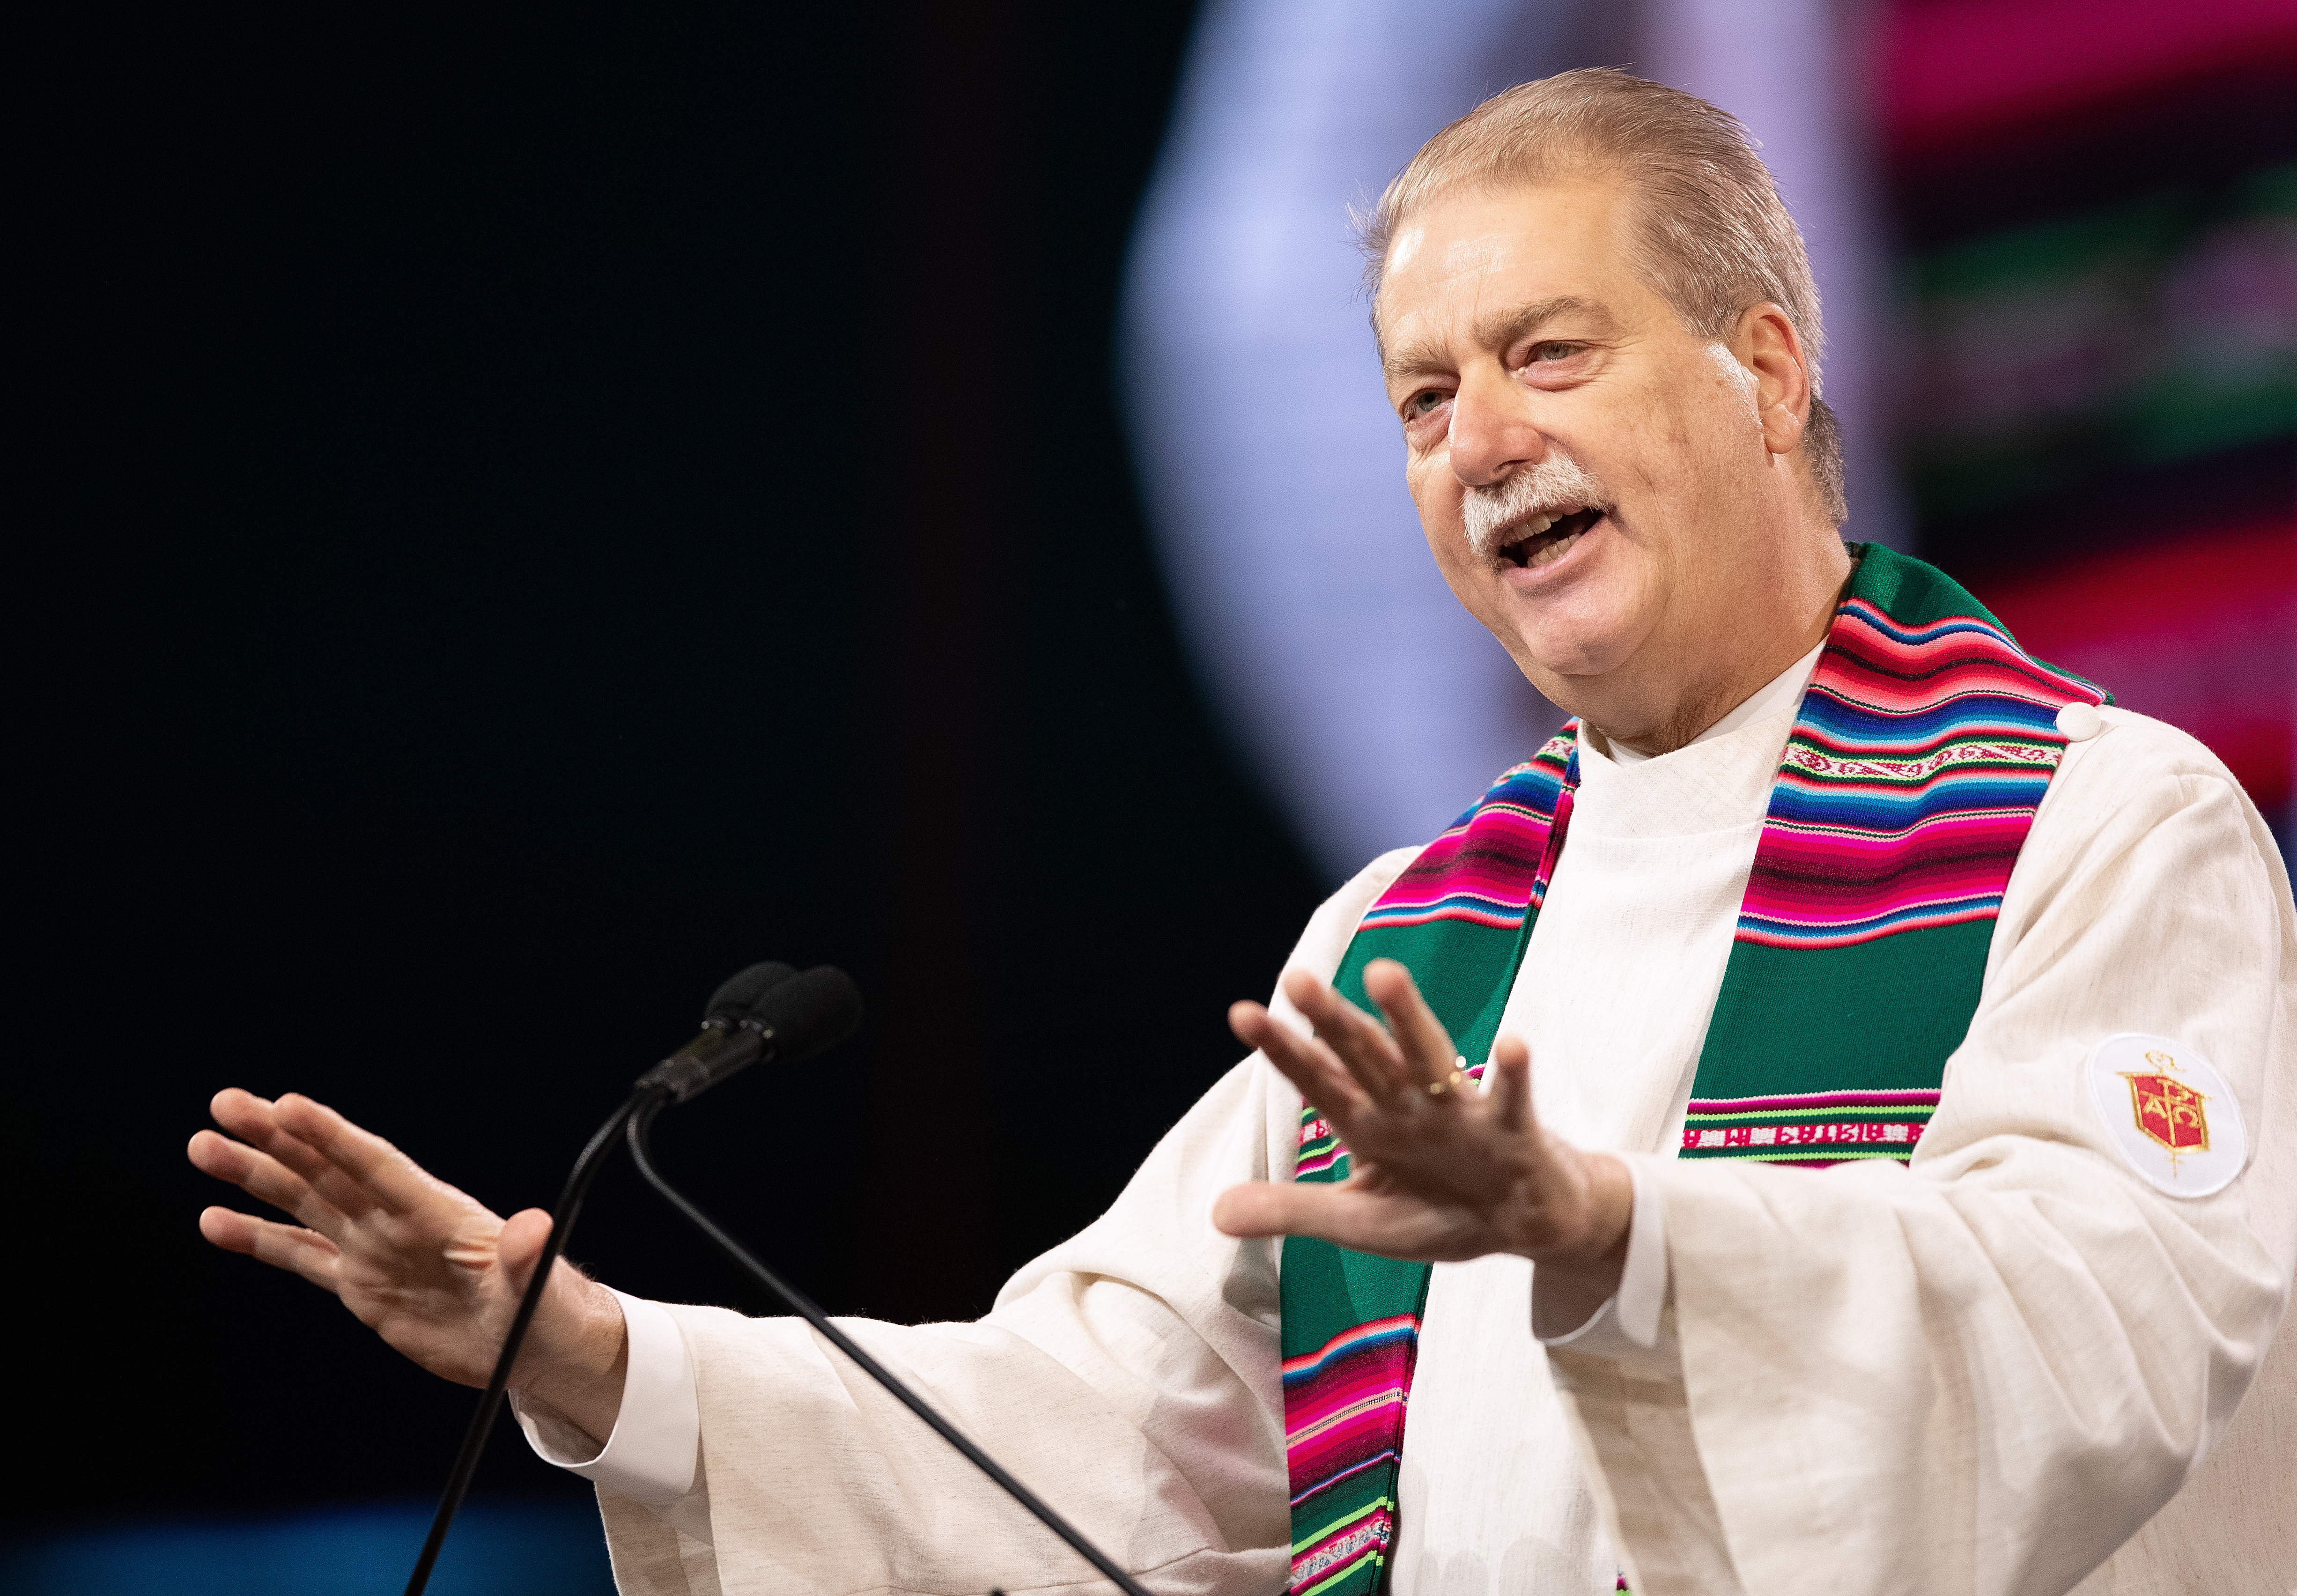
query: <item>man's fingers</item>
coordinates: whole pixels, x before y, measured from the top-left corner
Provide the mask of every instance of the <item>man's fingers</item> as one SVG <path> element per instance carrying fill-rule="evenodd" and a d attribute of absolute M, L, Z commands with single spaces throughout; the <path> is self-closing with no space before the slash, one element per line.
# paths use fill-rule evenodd
<path fill-rule="evenodd" d="M 313 1149 L 366 1201 L 392 1213 L 404 1213 L 437 1196 L 440 1185 L 394 1145 L 357 1125 L 331 1108 L 300 1094 L 290 1092 L 274 1105 L 274 1115 L 280 1128 Z M 313 1185 L 339 1206 L 338 1182 L 310 1173 Z"/>
<path fill-rule="evenodd" d="M 186 1149 L 190 1161 L 203 1172 L 236 1185 L 255 1197 L 293 1216 L 302 1225 L 340 1240 L 346 1222 L 343 1213 L 315 1194 L 308 1183 L 269 1155 L 204 1129 L 193 1135 Z"/>
<path fill-rule="evenodd" d="M 273 1158 L 306 1182 L 334 1208 L 348 1217 L 358 1217 L 380 1205 L 375 1195 L 366 1190 L 358 1180 L 342 1170 L 319 1149 L 285 1127 L 279 1111 L 286 1098 L 276 1103 L 235 1088 L 218 1092 L 210 1107 L 218 1123 L 240 1139 Z"/>
<path fill-rule="evenodd" d="M 1245 1043 L 1258 1049 L 1302 1092 L 1303 1098 L 1330 1116 L 1346 1119 L 1368 1106 L 1363 1092 L 1331 1052 L 1313 1038 L 1303 1038 L 1257 1003 L 1240 1001 L 1232 1005 L 1229 1015 L 1232 1031 Z"/>
<path fill-rule="evenodd" d="M 1492 1068 L 1487 1087 L 1494 1124 L 1503 1132 L 1520 1134 L 1527 1130 L 1532 1121 L 1528 1047 L 1519 1036 L 1503 1036 L 1496 1041 L 1492 1053 Z"/>
<path fill-rule="evenodd" d="M 202 1233 L 211 1244 L 292 1272 L 332 1293 L 339 1293 L 338 1269 L 342 1255 L 333 1243 L 313 1230 L 279 1224 L 216 1205 L 202 1211 L 199 1222 Z"/>
<path fill-rule="evenodd" d="M 1295 970 L 1283 978 L 1286 993 L 1314 1026 L 1319 1040 L 1325 1043 L 1374 1102 L 1386 1104 L 1413 1084 L 1399 1047 L 1377 1023 L 1329 985 L 1305 972 Z"/>
<path fill-rule="evenodd" d="M 212 1244 L 225 1250 L 243 1254 L 252 1254 L 256 1230 L 261 1222 L 253 1217 L 219 1206 L 210 1206 L 200 1214 L 199 1226 L 203 1237 Z"/>
<path fill-rule="evenodd" d="M 1420 1084 L 1448 1080 L 1457 1065 L 1452 1041 L 1443 1025 L 1419 992 L 1407 967 L 1396 960 L 1380 958 L 1367 964 L 1363 977 L 1367 994 L 1379 1005 L 1388 1022 L 1389 1031 Z"/>
<path fill-rule="evenodd" d="M 269 1100 L 241 1089 L 234 1087 L 219 1090 L 211 1099 L 210 1108 L 217 1121 L 238 1133 L 244 1126 L 258 1124 L 268 1125 L 273 1106 Z"/>

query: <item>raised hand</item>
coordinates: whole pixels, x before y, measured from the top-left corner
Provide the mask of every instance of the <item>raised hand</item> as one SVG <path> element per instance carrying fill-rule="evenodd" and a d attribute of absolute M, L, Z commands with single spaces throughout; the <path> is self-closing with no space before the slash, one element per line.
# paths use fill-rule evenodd
<path fill-rule="evenodd" d="M 1256 1003 L 1239 1002 L 1230 1011 L 1239 1038 L 1261 1050 L 1330 1121 L 1350 1152 L 1350 1177 L 1341 1184 L 1251 1183 L 1223 1192 L 1213 1211 L 1215 1225 L 1234 1236 L 1307 1235 L 1357 1250 L 1410 1260 L 1461 1261 L 1495 1252 L 1520 1253 L 1542 1264 L 1544 1296 L 1552 1284 L 1593 1309 L 1616 1287 L 1631 1212 L 1632 1186 L 1624 1166 L 1608 1155 L 1585 1153 L 1544 1130 L 1532 1109 L 1528 1051 L 1519 1038 L 1503 1037 L 1495 1045 L 1487 1091 L 1461 1075 L 1451 1041 L 1402 964 L 1383 958 L 1366 967 L 1364 986 L 1389 1023 L 1384 1029 L 1324 983 L 1297 970 L 1285 977 L 1284 991 L 1316 1029 L 1305 1039 Z"/>
<path fill-rule="evenodd" d="M 215 1205 L 199 1218 L 202 1235 L 218 1246 L 291 1271 L 337 1296 L 352 1313 L 390 1345 L 433 1373 L 470 1386 L 485 1385 L 551 1227 L 547 1212 L 531 1208 L 504 1220 L 470 1197 L 430 1175 L 394 1147 L 311 1099 L 292 1093 L 274 1102 L 229 1088 L 214 1098 L 210 1112 L 231 1137 L 203 1129 L 192 1138 L 187 1152 L 193 1165 L 294 1218 L 292 1226 Z M 513 1386 L 530 1391 L 600 1438 L 611 1433 L 619 1407 L 626 1353 L 620 1307 L 610 1293 L 561 1260 L 556 1265 L 513 1374 Z"/>

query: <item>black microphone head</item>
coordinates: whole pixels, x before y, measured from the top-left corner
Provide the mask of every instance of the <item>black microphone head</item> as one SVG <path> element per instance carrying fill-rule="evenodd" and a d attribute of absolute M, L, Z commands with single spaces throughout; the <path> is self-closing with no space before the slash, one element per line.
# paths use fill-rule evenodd
<path fill-rule="evenodd" d="M 863 1017 L 863 1004 L 857 986 L 849 975 L 834 967 L 820 966 L 771 988 L 755 1004 L 743 1023 L 763 1032 L 768 1054 L 780 1063 L 794 1062 L 840 1042 L 857 1030 Z"/>
<path fill-rule="evenodd" d="M 740 1023 L 768 991 L 792 980 L 798 974 L 793 966 L 778 961 L 766 961 L 749 966 L 724 981 L 709 999 L 703 1024 L 706 1025 L 714 1022 L 730 1026 Z"/>

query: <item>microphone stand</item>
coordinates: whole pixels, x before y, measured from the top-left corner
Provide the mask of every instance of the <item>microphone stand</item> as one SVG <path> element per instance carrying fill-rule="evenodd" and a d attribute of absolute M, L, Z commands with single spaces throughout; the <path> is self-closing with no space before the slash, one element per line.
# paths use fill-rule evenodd
<path fill-rule="evenodd" d="M 839 1329 L 810 1298 L 780 1279 L 673 1186 L 655 1168 L 650 1151 L 650 1128 L 669 1098 L 664 1093 L 625 1106 L 624 1114 L 599 1132 L 604 1138 L 618 1122 L 624 1130 L 634 1164 L 644 1179 L 746 1274 L 755 1279 L 919 1418 L 1013 1499 L 1073 1548 L 1127 1596 L 1149 1596 L 1148 1592 L 1080 1532 L 1018 1481 L 917 1394 Z"/>
<path fill-rule="evenodd" d="M 859 1023 L 858 998 L 848 977 L 834 970 L 802 979 L 788 966 L 768 962 L 749 967 L 721 984 L 712 998 L 700 1034 L 635 1082 L 632 1092 L 590 1139 L 573 1164 L 552 1216 L 551 1230 L 457 1452 L 431 1527 L 405 1590 L 405 1596 L 423 1596 L 435 1563 L 490 1436 L 517 1353 L 570 1236 L 589 1190 L 625 1122 L 644 1108 L 651 1115 L 673 1098 L 682 1100 L 755 1061 L 766 1050 L 776 1023 L 803 1016 L 836 1023 L 843 999 L 851 1002 L 851 1023 Z M 778 989 L 784 997 L 803 990 L 805 1002 L 794 1016 L 777 1010 L 768 1016 L 762 1007 Z"/>
<path fill-rule="evenodd" d="M 556 1261 L 566 1245 L 584 1200 L 618 1134 L 638 1112 L 656 1113 L 672 1093 L 669 1084 L 642 1084 L 596 1131 L 575 1161 L 553 1213 L 552 1228 L 488 1383 L 467 1427 L 426 1540 L 406 1587 L 405 1596 L 422 1596 L 449 1527 L 466 1493 L 502 1403 L 515 1356 L 542 1298 Z"/>

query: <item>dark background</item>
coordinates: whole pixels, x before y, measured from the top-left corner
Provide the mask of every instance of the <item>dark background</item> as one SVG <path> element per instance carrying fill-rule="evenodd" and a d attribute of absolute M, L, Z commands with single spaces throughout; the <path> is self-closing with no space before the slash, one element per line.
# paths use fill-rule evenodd
<path fill-rule="evenodd" d="M 575 1150 L 636 1073 L 686 1036 L 719 977 L 762 956 L 848 967 L 874 1010 L 860 1040 L 801 1071 L 747 1076 L 663 1124 L 663 1164 L 832 1311 L 908 1320 L 976 1315 L 1009 1271 L 1104 1207 L 1155 1138 L 1233 1057 L 1224 1004 L 1265 990 L 1321 885 L 1211 728 L 1173 636 L 1114 412 L 1110 329 L 1124 239 L 1161 133 L 1191 7 L 1083 8 L 1009 4 L 646 16 L 557 10 L 547 25 L 366 11 L 151 14 L 76 10 L 15 29 L 25 123 L 17 581 L 19 825 L 10 832 L 10 1033 L 32 1110 L 18 1121 L 16 1310 L 41 1464 L 8 1495 L 18 1523 L 426 1493 L 441 1479 L 470 1400 L 392 1354 L 320 1291 L 202 1242 L 197 1212 L 225 1196 L 182 1156 L 218 1086 L 319 1096 L 503 1212 L 550 1200 Z M 619 1165 L 600 1182 L 573 1251 L 607 1280 L 644 1295 L 764 1308 Z M 582 1492 L 502 1433 L 482 1490 Z"/>

